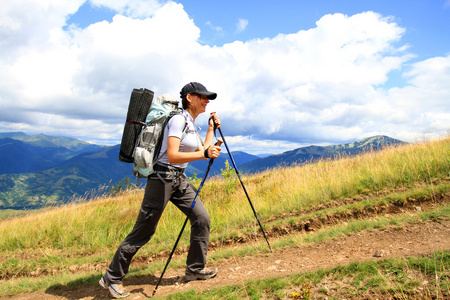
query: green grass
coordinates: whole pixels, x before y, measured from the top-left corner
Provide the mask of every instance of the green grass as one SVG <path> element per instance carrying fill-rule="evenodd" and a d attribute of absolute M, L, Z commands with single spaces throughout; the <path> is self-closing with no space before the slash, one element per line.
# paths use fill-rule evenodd
<path fill-rule="evenodd" d="M 439 204 L 449 195 L 450 165 L 450 137 L 440 140 L 387 149 L 354 157 L 323 161 L 309 165 L 278 169 L 251 176 L 244 176 L 243 181 L 265 230 L 272 235 L 285 229 L 305 230 L 306 222 L 312 222 L 319 228 L 326 228 L 301 238 L 305 243 L 316 242 L 366 229 L 382 228 L 386 226 L 400 226 L 404 223 L 422 220 L 438 221 L 449 218 L 449 208 L 445 203 Z M 3 280 L 0 286 L 0 296 L 46 288 L 58 284 L 80 284 L 92 281 L 105 269 L 101 267 L 110 260 L 120 242 L 129 232 L 134 224 L 143 195 L 143 190 L 134 190 L 109 198 L 101 198 L 95 201 L 52 208 L 26 215 L 0 220 L 0 276 Z M 245 255 L 267 251 L 267 246 L 261 235 L 250 207 L 239 183 L 235 177 L 229 176 L 226 180 L 218 177 L 207 180 L 202 190 L 201 197 L 211 217 L 211 243 L 221 249 L 208 259 L 217 260 L 237 255 Z M 131 271 L 130 276 L 137 275 L 141 272 L 154 272 L 162 268 L 158 258 L 166 258 L 173 246 L 185 217 L 172 205 L 168 205 L 149 247 L 143 247 L 135 258 L 155 257 L 155 262 L 148 267 Z M 431 211 L 414 212 L 414 217 L 406 215 L 377 216 L 379 210 L 395 207 L 406 207 L 411 204 L 418 205 L 423 202 L 434 202 L 435 206 Z M 288 236 L 273 242 L 272 247 L 288 247 L 297 244 L 299 237 Z M 253 241 L 234 251 L 223 247 L 224 243 L 232 243 L 242 238 Z M 71 274 L 68 267 L 87 264 L 92 267 L 90 271 Z M 188 228 L 180 242 L 178 249 L 185 249 L 190 241 Z M 182 266 L 182 261 L 172 260 L 171 267 Z M 41 269 L 40 284 L 32 274 L 39 274 Z M 369 285 L 376 285 L 379 279 L 374 278 Z M 341 227 L 343 221 L 348 223 Z M 335 224 L 329 220 L 336 220 Z"/>

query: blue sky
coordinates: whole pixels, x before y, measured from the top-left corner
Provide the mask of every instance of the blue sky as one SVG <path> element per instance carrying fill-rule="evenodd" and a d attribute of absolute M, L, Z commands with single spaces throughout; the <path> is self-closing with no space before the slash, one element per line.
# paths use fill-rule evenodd
<path fill-rule="evenodd" d="M 0 132 L 18 131 L 69 136 L 101 144 L 119 144 L 130 93 L 133 88 L 144 87 L 154 90 L 156 94 L 168 93 L 177 97 L 181 86 L 190 81 L 200 81 L 220 96 L 208 105 L 209 111 L 217 111 L 222 120 L 224 133 L 231 148 L 255 154 L 264 152 L 277 153 L 312 144 L 321 145 L 342 143 L 380 134 L 408 141 L 439 137 L 447 134 L 450 127 L 450 0 L 416 0 L 268 1 L 220 1 L 184 0 L 172 2 L 153 0 L 49 0 L 44 3 L 38 0 L 24 0 L 25 4 L 9 0 L 0 13 Z M 204 127 L 205 117 L 198 117 L 197 124 Z"/>

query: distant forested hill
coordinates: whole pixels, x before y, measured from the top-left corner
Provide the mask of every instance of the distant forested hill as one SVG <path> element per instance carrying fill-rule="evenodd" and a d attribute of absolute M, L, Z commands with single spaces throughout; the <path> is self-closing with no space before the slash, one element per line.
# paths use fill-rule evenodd
<path fill-rule="evenodd" d="M 39 171 L 53 167 L 60 163 L 65 161 L 82 153 L 99 150 L 105 147 L 92 144 L 72 138 L 47 136 L 42 134 L 36 135 L 29 135 L 19 132 L 11 133 L 0 133 L 0 174 L 15 174 Z"/>
<path fill-rule="evenodd" d="M 248 173 L 253 173 L 262 171 L 279 166 L 288 166 L 294 164 L 299 164 L 307 162 L 311 162 L 323 158 L 333 158 L 348 155 L 355 155 L 366 151 L 373 150 L 375 151 L 387 146 L 404 144 L 405 142 L 385 136 L 376 136 L 345 144 L 325 146 L 312 146 L 304 147 L 289 151 L 279 154 L 253 160 L 240 166 L 240 171 Z"/>

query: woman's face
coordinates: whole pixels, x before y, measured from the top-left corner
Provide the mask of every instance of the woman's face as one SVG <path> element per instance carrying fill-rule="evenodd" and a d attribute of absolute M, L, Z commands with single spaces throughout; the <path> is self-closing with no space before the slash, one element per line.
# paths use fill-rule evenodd
<path fill-rule="evenodd" d="M 209 100 L 206 95 L 201 95 L 191 94 L 193 95 L 189 95 L 191 99 L 190 103 L 194 111 L 198 114 L 200 114 L 206 111 L 206 107 L 209 102 Z"/>

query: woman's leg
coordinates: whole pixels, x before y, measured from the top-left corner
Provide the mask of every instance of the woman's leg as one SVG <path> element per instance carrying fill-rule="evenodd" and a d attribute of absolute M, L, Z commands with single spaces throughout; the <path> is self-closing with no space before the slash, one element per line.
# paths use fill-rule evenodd
<path fill-rule="evenodd" d="M 199 197 L 197 197 L 195 206 L 189 216 L 191 227 L 190 247 L 189 250 L 186 263 L 186 273 L 196 273 L 205 268 L 209 240 L 210 228 L 210 218 L 204 206 Z M 174 193 L 171 200 L 186 216 L 189 212 L 197 191 L 187 178 L 182 178 L 179 190 Z"/>
<path fill-rule="evenodd" d="M 132 259 L 139 249 L 149 241 L 155 232 L 157 225 L 166 205 L 168 202 L 172 193 L 172 183 L 169 184 L 158 179 L 148 179 L 145 190 L 144 198 L 135 224 L 133 229 L 119 246 L 107 271 L 105 276 L 108 282 L 117 284 L 121 283 L 123 278 L 127 273 Z"/>

